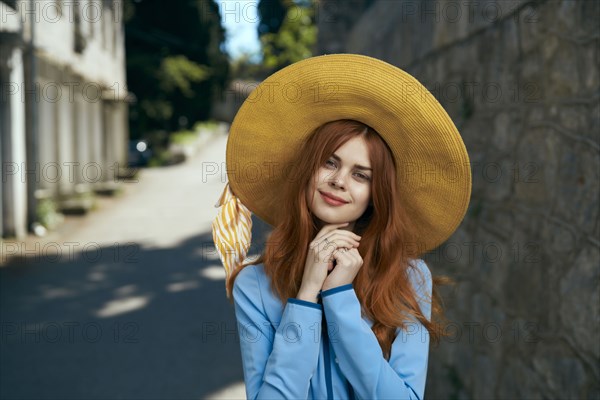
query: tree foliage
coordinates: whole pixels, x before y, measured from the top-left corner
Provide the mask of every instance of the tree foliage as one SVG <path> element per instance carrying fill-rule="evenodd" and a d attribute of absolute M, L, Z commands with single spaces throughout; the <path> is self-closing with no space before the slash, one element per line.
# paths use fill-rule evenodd
<path fill-rule="evenodd" d="M 160 130 L 169 132 L 190 126 L 196 121 L 208 119 L 212 100 L 216 92 L 222 90 L 228 78 L 228 64 L 227 55 L 221 50 L 225 35 L 220 23 L 220 17 L 217 4 L 211 0 L 186 0 L 167 2 L 160 0 L 126 0 L 124 4 L 128 88 L 135 96 L 137 100 L 130 108 L 131 136 L 135 138 L 146 136 L 149 132 Z"/>
<path fill-rule="evenodd" d="M 315 21 L 315 0 L 261 0 L 259 7 L 261 18 L 264 17 L 262 9 L 270 10 L 266 15 L 267 19 L 258 26 L 263 53 L 263 63 L 266 68 L 275 71 L 293 63 L 312 56 L 317 38 L 317 29 Z M 283 14 L 279 7 L 275 3 L 284 8 Z M 277 18 L 281 18 L 280 22 Z"/>
<path fill-rule="evenodd" d="M 196 63 L 190 60 L 184 55 L 166 57 L 162 59 L 160 68 L 157 74 L 160 84 L 161 89 L 166 93 L 172 93 L 179 91 L 184 96 L 191 99 L 196 94 L 192 89 L 192 84 L 204 81 L 210 77 L 212 71 L 207 66 Z"/>

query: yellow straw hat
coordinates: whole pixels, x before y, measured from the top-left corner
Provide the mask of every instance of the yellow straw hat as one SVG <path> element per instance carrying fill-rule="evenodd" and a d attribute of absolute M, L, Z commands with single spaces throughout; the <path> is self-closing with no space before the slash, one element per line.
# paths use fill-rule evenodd
<path fill-rule="evenodd" d="M 353 119 L 368 125 L 377 131 L 389 146 L 395 159 L 402 206 L 406 208 L 417 230 L 417 240 L 421 254 L 438 246 L 452 234 L 464 218 L 471 192 L 471 171 L 467 151 L 460 135 L 450 117 L 430 92 L 413 77 L 399 68 L 377 59 L 356 54 L 333 54 L 309 58 L 291 65 L 271 75 L 252 91 L 239 110 L 230 128 L 226 154 L 228 182 L 216 207 L 223 206 L 213 223 L 213 238 L 228 275 L 241 265 L 250 245 L 251 212 L 272 226 L 277 225 L 278 211 L 282 208 L 279 197 L 286 175 L 286 167 L 296 155 L 303 140 L 322 124 L 338 119 Z"/>

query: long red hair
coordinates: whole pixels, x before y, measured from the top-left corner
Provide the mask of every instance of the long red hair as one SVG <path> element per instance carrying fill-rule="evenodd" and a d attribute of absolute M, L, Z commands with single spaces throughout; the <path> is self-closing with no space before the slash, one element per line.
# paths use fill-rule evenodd
<path fill-rule="evenodd" d="M 372 169 L 372 203 L 356 222 L 353 231 L 362 236 L 359 252 L 363 260 L 363 266 L 352 284 L 361 304 L 364 315 L 373 322 L 372 329 L 378 340 L 385 358 L 389 359 L 392 342 L 395 338 L 397 328 L 406 328 L 408 315 L 416 319 L 428 330 L 432 340 L 437 343 L 442 333 L 437 317 L 443 317 L 441 303 L 435 287 L 449 281 L 444 277 L 433 277 L 433 295 L 431 299 L 431 321 L 426 318 L 419 307 L 416 296 L 407 274 L 410 260 L 418 257 L 418 246 L 401 244 L 415 244 L 410 217 L 402 203 L 403 196 L 396 184 L 396 165 L 391 151 L 379 134 L 369 126 L 355 120 L 338 120 L 326 123 L 315 130 L 306 140 L 296 159 L 291 164 L 283 193 L 282 204 L 290 205 L 283 210 L 273 210 L 280 213 L 278 225 L 274 227 L 266 242 L 264 251 L 257 260 L 246 265 L 263 264 L 266 274 L 270 277 L 272 289 L 284 305 L 288 298 L 296 297 L 301 285 L 309 244 L 318 233 L 316 217 L 310 212 L 306 199 L 310 181 L 318 170 L 339 147 L 351 138 L 362 135 L 367 145 Z M 243 267 L 235 271 L 228 282 L 228 290 L 232 293 L 234 279 Z"/>

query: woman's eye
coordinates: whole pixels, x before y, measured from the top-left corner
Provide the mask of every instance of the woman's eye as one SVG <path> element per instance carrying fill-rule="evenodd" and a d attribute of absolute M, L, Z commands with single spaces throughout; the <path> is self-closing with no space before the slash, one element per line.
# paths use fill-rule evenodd
<path fill-rule="evenodd" d="M 335 166 L 335 163 L 333 161 L 329 160 L 326 162 L 326 165 L 331 165 Z"/>
<path fill-rule="evenodd" d="M 368 180 L 369 178 L 369 177 L 363 174 L 359 173 L 356 174 L 362 179 Z"/>

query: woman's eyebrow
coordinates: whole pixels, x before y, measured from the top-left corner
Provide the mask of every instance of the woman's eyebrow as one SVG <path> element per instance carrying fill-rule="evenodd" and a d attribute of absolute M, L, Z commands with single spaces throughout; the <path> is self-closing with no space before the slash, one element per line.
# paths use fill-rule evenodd
<path fill-rule="evenodd" d="M 367 170 L 372 171 L 372 168 L 367 167 L 356 164 L 355 163 L 355 167 L 362 170 Z M 341 162 L 341 160 L 339 156 L 334 153 L 332 156 L 334 159 L 340 162 Z"/>

